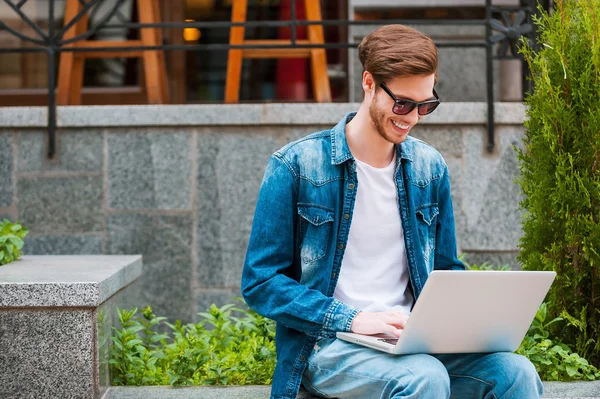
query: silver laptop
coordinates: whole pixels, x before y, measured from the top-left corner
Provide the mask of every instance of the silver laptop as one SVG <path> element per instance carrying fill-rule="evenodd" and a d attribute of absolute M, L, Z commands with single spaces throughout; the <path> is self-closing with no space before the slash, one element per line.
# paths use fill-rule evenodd
<path fill-rule="evenodd" d="M 351 333 L 336 333 L 339 339 L 362 345 L 393 354 L 417 354 L 513 352 L 518 348 L 547 293 L 556 275 L 556 272 L 528 271 L 433 271 L 428 278 L 424 287 L 399 338 L 390 334 L 366 335 Z"/>

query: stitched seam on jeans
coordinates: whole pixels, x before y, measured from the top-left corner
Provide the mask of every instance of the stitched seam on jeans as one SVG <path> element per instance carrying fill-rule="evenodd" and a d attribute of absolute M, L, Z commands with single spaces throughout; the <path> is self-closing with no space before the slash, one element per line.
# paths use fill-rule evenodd
<path fill-rule="evenodd" d="M 326 398 L 332 398 L 329 395 L 314 387 L 314 386 L 311 382 L 306 379 L 303 383 L 306 385 L 310 385 L 310 388 L 319 394 Z"/>
<path fill-rule="evenodd" d="M 472 379 L 476 381 L 480 382 L 492 387 L 493 388 L 495 388 L 494 384 L 488 382 L 472 376 L 458 375 L 453 374 L 449 374 L 450 377 L 461 378 L 467 378 Z M 491 392 L 494 398 L 497 399 L 497 395 L 493 391 Z"/>
<path fill-rule="evenodd" d="M 400 383 L 401 382 L 400 380 L 396 378 L 386 379 L 382 379 L 374 377 L 367 375 L 358 374 L 349 372 L 345 372 L 335 371 L 327 368 L 323 368 L 313 364 L 308 361 L 309 364 L 313 367 L 317 369 L 332 373 L 342 374 L 352 376 L 364 378 L 373 380 L 375 381 L 388 382 L 392 380 L 396 381 Z M 410 369 L 403 367 L 405 371 L 406 369 L 411 375 L 415 376 L 414 375 Z M 407 387 L 403 383 L 402 385 L 403 389 Z"/>

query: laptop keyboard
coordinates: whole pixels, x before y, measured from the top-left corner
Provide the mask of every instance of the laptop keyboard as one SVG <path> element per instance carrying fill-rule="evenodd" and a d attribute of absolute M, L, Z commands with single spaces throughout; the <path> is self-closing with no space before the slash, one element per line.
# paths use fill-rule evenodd
<path fill-rule="evenodd" d="M 398 339 L 380 339 L 377 341 L 381 341 L 395 346 L 397 343 Z"/>

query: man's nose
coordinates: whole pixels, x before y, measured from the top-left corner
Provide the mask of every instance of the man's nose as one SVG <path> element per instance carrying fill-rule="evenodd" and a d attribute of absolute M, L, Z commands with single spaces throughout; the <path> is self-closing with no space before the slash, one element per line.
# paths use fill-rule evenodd
<path fill-rule="evenodd" d="M 418 107 L 415 107 L 412 111 L 405 116 L 405 120 L 411 124 L 412 125 L 416 124 L 418 121 L 419 120 Z"/>

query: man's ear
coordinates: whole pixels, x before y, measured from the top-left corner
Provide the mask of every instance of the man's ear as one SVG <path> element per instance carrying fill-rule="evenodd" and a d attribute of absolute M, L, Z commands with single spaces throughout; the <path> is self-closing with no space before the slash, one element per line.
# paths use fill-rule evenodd
<path fill-rule="evenodd" d="M 364 71 L 362 77 L 362 85 L 365 96 L 372 93 L 375 89 L 376 84 L 373 75 L 368 71 Z"/>

